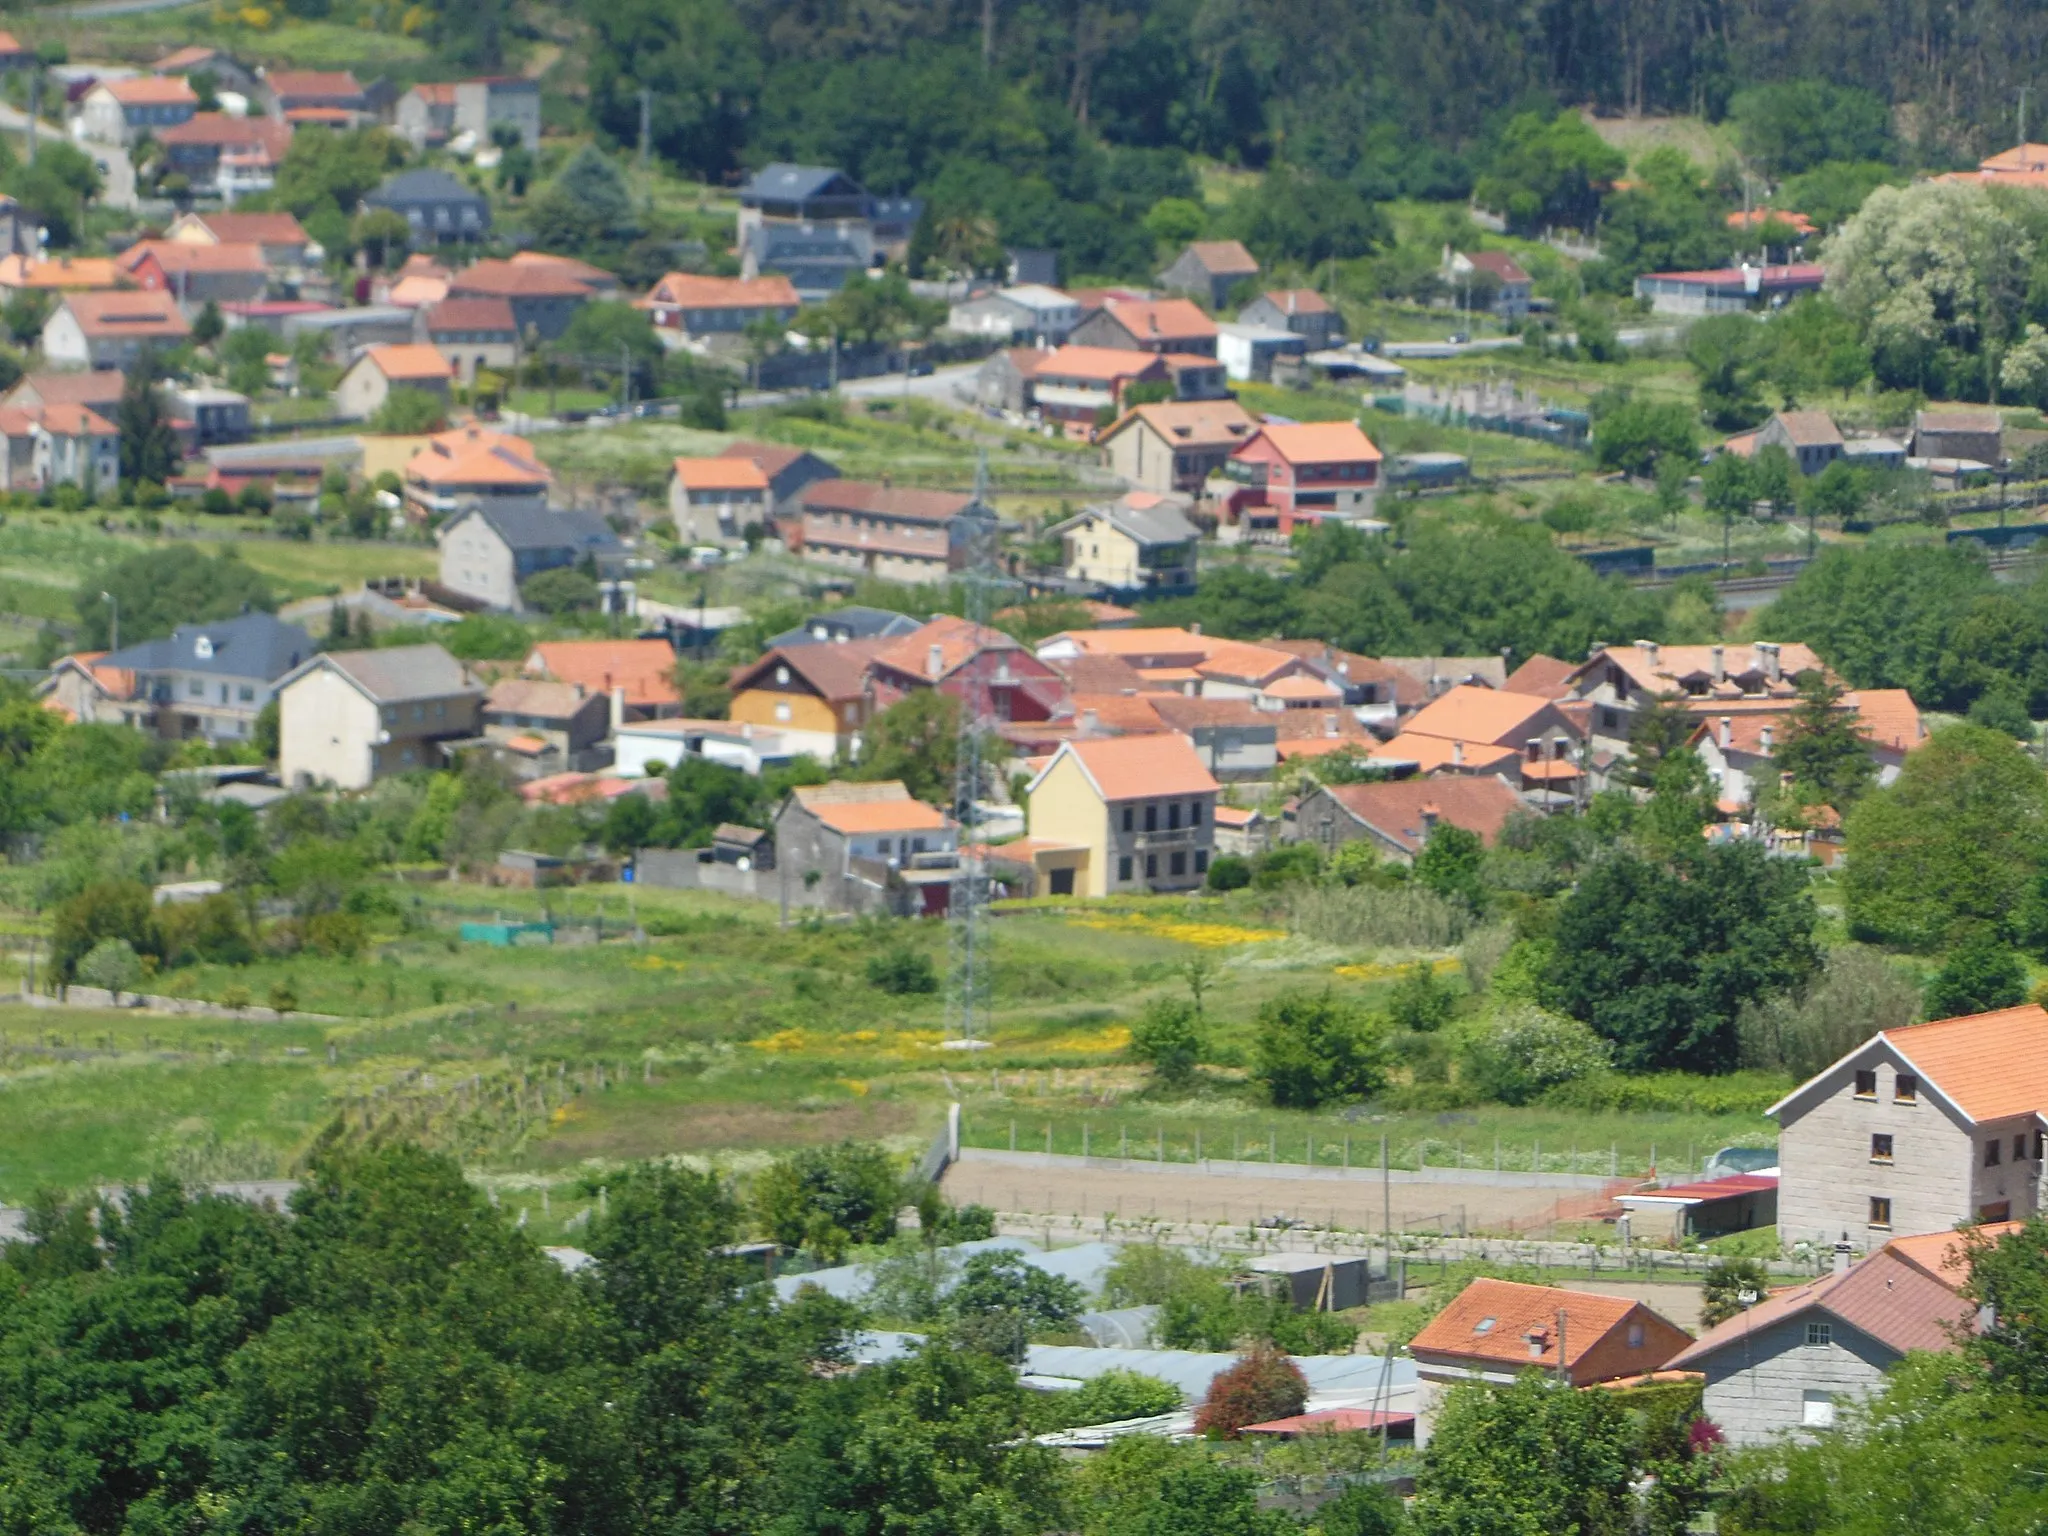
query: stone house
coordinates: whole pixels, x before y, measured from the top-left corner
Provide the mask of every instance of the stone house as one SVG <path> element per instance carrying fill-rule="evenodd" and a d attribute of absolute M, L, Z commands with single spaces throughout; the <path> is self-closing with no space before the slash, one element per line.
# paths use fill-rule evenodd
<path fill-rule="evenodd" d="M 900 780 L 856 784 L 837 781 L 794 789 L 774 818 L 775 864 L 792 892 L 803 889 L 803 904 L 851 911 L 882 910 L 917 916 L 943 909 L 952 864 L 957 857 L 959 827 L 943 812 L 912 797 Z"/>
<path fill-rule="evenodd" d="M 1197 304 L 1185 298 L 1143 299 L 1110 298 L 1070 332 L 1069 340 L 1072 345 L 1156 353 L 1216 357 L 1218 331 L 1215 323 Z"/>
<path fill-rule="evenodd" d="M 1785 450 L 1802 476 L 1818 475 L 1845 453 L 1844 439 L 1829 413 L 1818 410 L 1778 411 L 1755 435 L 1756 447 L 1775 446 Z"/>
<path fill-rule="evenodd" d="M 455 515 L 438 530 L 441 584 L 449 590 L 505 611 L 522 611 L 521 586 L 531 578 L 549 570 L 574 566 L 588 557 L 596 562 L 601 577 L 614 576 L 624 560 L 624 549 L 605 521 L 591 513 L 501 503 L 472 507 Z"/>
<path fill-rule="evenodd" d="M 1260 270 L 1258 262 L 1239 241 L 1232 240 L 1191 242 L 1159 278 L 1162 287 L 1197 297 L 1214 309 L 1223 308 L 1236 285 L 1257 276 Z"/>
<path fill-rule="evenodd" d="M 1439 825 L 1455 826 L 1474 833 L 1491 847 L 1510 817 L 1526 808 L 1517 788 L 1500 774 L 1400 780 L 1342 785 L 1321 785 L 1302 798 L 1292 816 L 1292 840 L 1312 842 L 1328 856 L 1350 841 L 1368 841 L 1381 858 L 1404 864 L 1413 862 Z"/>
<path fill-rule="evenodd" d="M 2003 418 L 1997 410 L 1988 408 L 1921 411 L 1916 415 L 1912 451 L 1914 457 L 1972 460 L 1995 468 L 2003 462 Z"/>

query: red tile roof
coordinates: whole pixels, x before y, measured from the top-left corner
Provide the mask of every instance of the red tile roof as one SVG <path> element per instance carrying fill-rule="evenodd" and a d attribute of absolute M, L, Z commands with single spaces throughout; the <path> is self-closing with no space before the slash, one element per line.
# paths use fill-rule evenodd
<path fill-rule="evenodd" d="M 859 700 L 865 697 L 868 664 L 883 643 L 874 639 L 827 644 L 808 644 L 768 650 L 757 660 L 733 671 L 729 684 L 735 694 L 761 685 L 775 676 L 777 668 L 787 668 L 790 674 L 808 684 L 820 699 L 836 704 Z"/>
<path fill-rule="evenodd" d="M 1713 1355 L 1777 1324 L 1815 1310 L 1830 1315 L 1903 1355 L 1908 1350 L 1946 1351 L 1955 1348 L 1953 1330 L 1969 1325 L 1976 1308 L 1920 1266 L 1886 1249 L 1843 1271 L 1773 1293 L 1711 1329 L 1667 1362 L 1673 1368 L 1695 1367 Z"/>
<path fill-rule="evenodd" d="M 301 245 L 310 243 L 311 237 L 294 215 L 285 211 L 263 212 L 222 211 L 200 214 L 197 219 L 222 244 L 246 242 L 262 245 Z M 267 120 L 242 119 L 261 125 Z"/>
<path fill-rule="evenodd" d="M 433 346 L 417 343 L 371 345 L 363 355 L 386 377 L 393 380 L 447 380 L 453 376 L 453 369 L 441 352 Z"/>
<path fill-rule="evenodd" d="M 751 279 L 718 277 L 676 272 L 665 275 L 637 305 L 641 307 L 670 307 L 688 310 L 775 308 L 798 309 L 802 303 L 789 279 L 780 275 L 768 275 Z"/>
<path fill-rule="evenodd" d="M 167 146 L 208 146 L 222 149 L 264 147 L 276 158 L 282 158 L 293 136 L 290 125 L 265 117 L 237 117 L 221 112 L 198 112 L 184 122 L 152 130 L 159 142 Z M 225 217 L 244 221 L 287 220 L 296 228 L 297 220 L 288 213 L 270 214 L 207 214 L 201 220 L 218 234 L 216 221 Z M 297 237 L 301 242 L 307 238 L 301 228 Z M 255 237 L 219 235 L 221 239 Z"/>
<path fill-rule="evenodd" d="M 190 327 L 168 294 L 142 291 L 98 291 L 67 293 L 62 303 L 73 313 L 86 337 L 94 339 L 153 338 L 182 339 L 190 334 Z"/>
<path fill-rule="evenodd" d="M 805 511 L 856 512 L 909 522 L 942 523 L 964 512 L 974 499 L 966 494 L 888 486 L 842 479 L 826 479 L 813 482 L 801 492 Z"/>
<path fill-rule="evenodd" d="M 589 297 L 589 284 L 555 263 L 519 263 L 495 259 L 482 259 L 454 275 L 449 286 L 450 293 L 510 297 Z"/>
<path fill-rule="evenodd" d="M 1646 1336 L 1626 1374 L 1667 1367 L 1688 1336 L 1640 1302 L 1625 1298 L 1482 1278 L 1475 1280 L 1410 1341 L 1409 1352 L 1420 1361 L 1430 1356 L 1491 1368 L 1554 1370 L 1559 1366 L 1558 1314 L 1564 1316 L 1564 1367 L 1577 1381 L 1588 1356 L 1627 1322 L 1642 1321 Z"/>
<path fill-rule="evenodd" d="M 1187 739 L 1176 732 L 1068 742 L 1062 745 L 1032 786 L 1034 791 L 1063 756 L 1073 756 L 1106 803 L 1167 796 L 1217 793 L 1219 786 Z"/>
<path fill-rule="evenodd" d="M 627 704 L 639 706 L 677 704 L 680 700 L 672 678 L 677 656 L 666 640 L 540 642 L 529 656 L 523 669 L 530 675 L 540 675 L 610 693 L 614 687 L 624 687 Z"/>
<path fill-rule="evenodd" d="M 1289 315 L 1334 314 L 1334 308 L 1322 294 L 1312 289 L 1293 288 L 1267 291 L 1261 297 Z"/>
<path fill-rule="evenodd" d="M 1508 692 L 1556 700 L 1563 698 L 1569 691 L 1569 681 L 1576 669 L 1575 664 L 1548 655 L 1538 654 L 1527 659 L 1509 675 L 1504 686 Z"/>
<path fill-rule="evenodd" d="M 167 275 L 198 273 L 240 273 L 260 275 L 267 269 L 261 247 L 252 243 L 230 243 L 204 244 L 172 240 L 141 240 L 124 250 L 116 260 L 122 271 L 132 274 L 152 256 Z"/>
<path fill-rule="evenodd" d="M 1140 344 L 1178 340 L 1199 340 L 1213 342 L 1218 334 L 1215 322 L 1192 301 L 1184 298 L 1143 300 L 1107 300 L 1104 307 Z"/>
<path fill-rule="evenodd" d="M 687 491 L 750 490 L 766 492 L 768 486 L 768 475 L 753 459 L 676 457 L 672 465 L 674 480 Z"/>
<path fill-rule="evenodd" d="M 1190 242 L 1188 249 L 1206 270 L 1218 276 L 1233 275 L 1246 276 L 1256 274 L 1260 265 L 1242 243 L 1235 240 Z"/>
<path fill-rule="evenodd" d="M 517 327 L 509 301 L 501 297 L 466 297 L 444 299 L 428 307 L 425 314 L 425 328 L 430 335 L 439 332 L 475 332 L 516 333 Z"/>
<path fill-rule="evenodd" d="M 1979 1122 L 2048 1110 L 2048 1013 L 2036 1004 L 1887 1030 L 1879 1036 L 1913 1064 L 1925 1085 L 1934 1087 L 1973 1120 Z"/>
<path fill-rule="evenodd" d="M 1517 791 L 1500 776 L 1486 775 L 1326 786 L 1322 791 L 1353 817 L 1412 855 L 1421 851 L 1434 824 L 1448 824 L 1475 833 L 1491 846 L 1510 817 L 1525 808 Z"/>
<path fill-rule="evenodd" d="M 105 81 L 98 83 L 124 106 L 167 105 L 181 105 L 196 104 L 198 98 L 189 83 L 180 76 L 140 76 L 126 79 Z"/>
<path fill-rule="evenodd" d="M 1284 461 L 1294 465 L 1368 462 L 1380 462 L 1382 454 L 1360 427 L 1349 422 L 1301 423 L 1286 424 L 1269 422 L 1260 427 L 1259 437 L 1269 443 Z"/>
<path fill-rule="evenodd" d="M 872 657 L 875 668 L 906 674 L 929 682 L 943 679 L 986 651 L 1024 653 L 1023 645 L 1005 633 L 950 615 L 940 615 L 916 630 L 884 642 Z M 935 651 L 939 670 L 931 670 Z"/>
<path fill-rule="evenodd" d="M 1463 253 L 1467 262 L 1476 270 L 1487 273 L 1503 283 L 1527 283 L 1531 281 L 1530 275 L 1507 253 L 1494 251 Z"/>
<path fill-rule="evenodd" d="M 1402 733 L 1522 747 L 1533 720 L 1551 706 L 1552 701 L 1538 696 L 1517 694 L 1474 685 L 1459 685 L 1438 697 L 1406 722 Z"/>
<path fill-rule="evenodd" d="M 350 71 L 315 71 L 273 70 L 265 77 L 265 84 L 273 96 L 281 101 L 291 98 L 316 97 L 353 97 L 361 95 L 363 89 Z"/>

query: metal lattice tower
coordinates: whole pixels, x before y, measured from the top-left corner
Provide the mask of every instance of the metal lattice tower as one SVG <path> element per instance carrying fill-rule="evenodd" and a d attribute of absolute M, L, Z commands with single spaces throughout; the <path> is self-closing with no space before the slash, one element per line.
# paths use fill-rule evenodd
<path fill-rule="evenodd" d="M 960 827 L 961 847 L 949 894 L 948 921 L 949 966 L 946 1047 L 968 1050 L 984 1048 L 991 986 L 988 916 L 989 882 L 985 846 L 976 835 L 977 805 L 984 793 L 984 743 L 992 722 L 987 705 L 989 689 L 972 676 L 960 704 L 952 811 Z M 998 523 L 987 500 L 987 458 L 983 452 L 977 467 L 974 501 L 981 514 L 970 522 L 969 544 L 960 574 L 965 619 L 979 631 L 988 625 L 995 589 L 1008 585 L 997 564 Z"/>

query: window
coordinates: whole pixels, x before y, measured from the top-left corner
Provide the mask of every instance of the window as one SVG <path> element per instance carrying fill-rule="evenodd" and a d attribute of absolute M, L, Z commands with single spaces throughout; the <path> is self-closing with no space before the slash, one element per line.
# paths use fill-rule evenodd
<path fill-rule="evenodd" d="M 1999 1166 L 2001 1162 L 2002 1144 L 2001 1139 L 1993 1138 L 1985 1143 L 1983 1165 L 1988 1168 Z"/>
<path fill-rule="evenodd" d="M 1832 1394 L 1824 1391 L 1806 1390 L 1803 1394 L 1803 1409 L 1802 1426 L 1812 1428 L 1831 1428 L 1835 1422 L 1835 1406 Z"/>
<path fill-rule="evenodd" d="M 1645 1340 L 1645 1329 L 1641 1321 L 1630 1323 L 1627 1333 L 1627 1347 L 1631 1349 L 1639 1349 L 1643 1347 Z"/>
<path fill-rule="evenodd" d="M 1894 1097 L 1896 1103 L 1917 1103 L 1917 1076 L 1909 1074 L 1898 1074 L 1895 1078 L 1895 1086 Z"/>
<path fill-rule="evenodd" d="M 1855 1083 L 1854 1092 L 1857 1097 L 1875 1099 L 1877 1092 L 1877 1074 L 1874 1070 L 1858 1070 L 1855 1074 Z"/>
<path fill-rule="evenodd" d="M 1893 1137 L 1888 1134 L 1873 1134 L 1870 1139 L 1870 1161 L 1890 1164 L 1893 1160 Z"/>
<path fill-rule="evenodd" d="M 238 692 L 239 702 L 254 702 L 254 690 L 252 685 L 240 685 Z"/>
<path fill-rule="evenodd" d="M 1209 853 L 1205 850 L 1197 850 L 1194 855 L 1194 872 L 1198 875 L 1206 875 L 1209 865 Z"/>
<path fill-rule="evenodd" d="M 1145 808 L 1145 831 L 1149 833 L 1157 830 L 1158 816 L 1158 808 L 1156 804 L 1148 804 Z"/>
<path fill-rule="evenodd" d="M 791 718 L 791 707 L 788 701 L 778 701 L 775 705 L 774 712 L 777 722 L 788 722 Z"/>
<path fill-rule="evenodd" d="M 1809 1321 L 1806 1325 L 1805 1336 L 1808 1347 L 1825 1347 L 1831 1345 L 1831 1323 L 1826 1321 Z"/>
<path fill-rule="evenodd" d="M 1869 1212 L 1868 1225 L 1874 1228 L 1890 1229 L 1891 1223 L 1891 1199 L 1884 1197 L 1870 1197 L 1869 1202 Z"/>
<path fill-rule="evenodd" d="M 1121 883 L 1128 883 L 1133 878 L 1133 861 L 1131 857 L 1126 856 L 1119 859 L 1117 879 Z"/>
<path fill-rule="evenodd" d="M 1124 806 L 1122 813 L 1122 830 L 1127 833 L 1133 831 L 1134 825 L 1134 807 Z"/>
<path fill-rule="evenodd" d="M 1175 851 L 1170 855 L 1169 866 L 1169 873 L 1175 877 L 1183 877 L 1186 873 L 1187 857 L 1185 851 Z"/>
<path fill-rule="evenodd" d="M 1145 862 L 1145 871 L 1147 879 L 1156 878 L 1158 873 L 1158 859 L 1156 854 L 1147 854 Z"/>
<path fill-rule="evenodd" d="M 1198 828 L 1202 823 L 1203 806 L 1201 802 L 1198 800 L 1190 803 L 1189 812 L 1189 826 Z"/>
<path fill-rule="evenodd" d="M 1473 1330 L 1474 1334 L 1483 1335 L 1490 1332 L 1497 1324 L 1497 1317 L 1487 1316 L 1478 1321 L 1474 1326 Z"/>
<path fill-rule="evenodd" d="M 2013 1136 L 2012 1160 L 2016 1163 L 2026 1160 L 2026 1136 L 2022 1133 Z"/>
<path fill-rule="evenodd" d="M 188 681 L 188 695 L 197 698 L 204 698 L 204 684 L 202 680 L 193 679 Z"/>
<path fill-rule="evenodd" d="M 1181 805 L 1176 801 L 1168 806 L 1168 830 L 1179 830 L 1181 821 Z"/>

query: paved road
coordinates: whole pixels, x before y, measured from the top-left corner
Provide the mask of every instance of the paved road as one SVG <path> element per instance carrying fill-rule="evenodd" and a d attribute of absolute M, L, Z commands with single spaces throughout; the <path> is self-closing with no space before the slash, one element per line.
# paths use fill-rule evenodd
<path fill-rule="evenodd" d="M 86 3 L 51 8 L 54 14 L 67 18 L 80 19 L 126 15 L 166 10 L 191 5 L 194 0 L 86 0 Z"/>
<path fill-rule="evenodd" d="M 125 150 L 118 146 L 88 142 L 79 144 L 102 167 L 105 184 L 101 201 L 106 206 L 126 210 L 135 208 L 138 204 L 134 167 Z M 0 131 L 26 135 L 30 129 L 27 113 L 0 103 Z M 38 121 L 35 132 L 46 142 L 73 142 L 61 127 Z M 157 9 L 157 0 L 141 5 L 135 0 L 113 0 L 132 9 Z"/>

